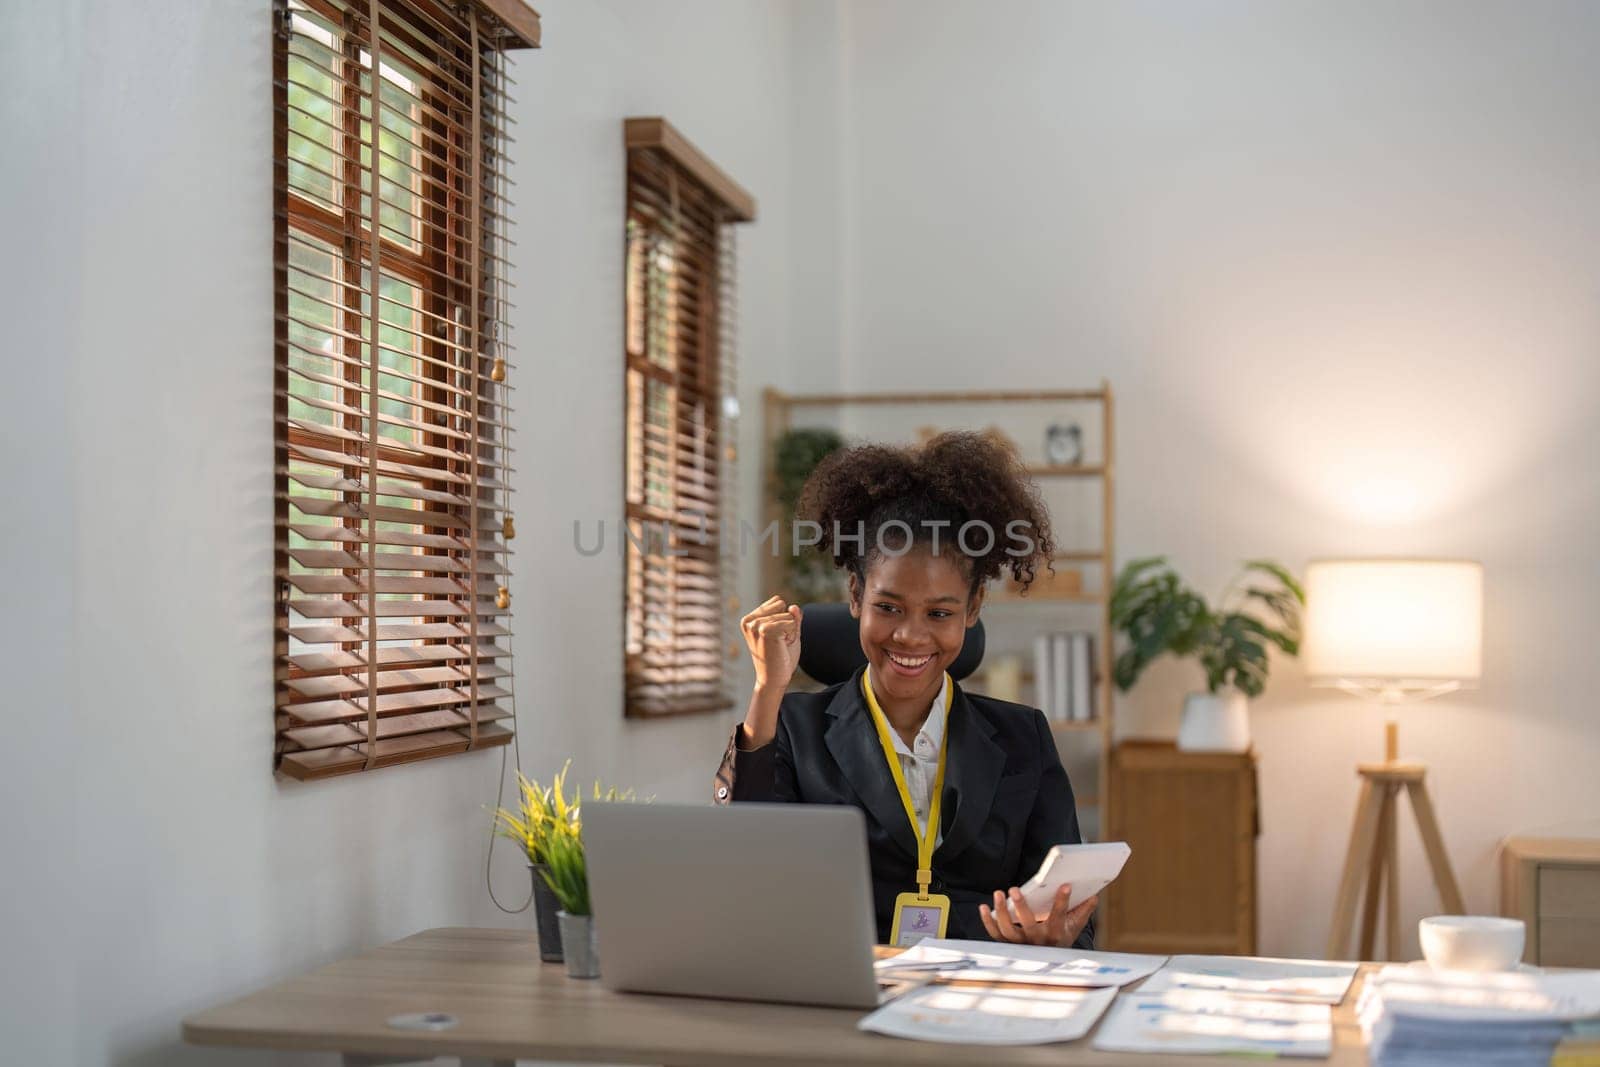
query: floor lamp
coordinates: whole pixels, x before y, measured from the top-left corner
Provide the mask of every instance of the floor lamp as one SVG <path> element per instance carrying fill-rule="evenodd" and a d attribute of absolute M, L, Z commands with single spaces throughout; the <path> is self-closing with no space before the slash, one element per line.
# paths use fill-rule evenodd
<path fill-rule="evenodd" d="M 1386 958 L 1396 958 L 1399 939 L 1399 895 L 1396 828 L 1401 791 L 1407 792 L 1445 914 L 1463 914 L 1464 906 L 1425 783 L 1425 764 L 1398 759 L 1398 707 L 1474 685 L 1481 673 L 1482 571 L 1479 563 L 1453 560 L 1361 559 L 1312 561 L 1306 575 L 1305 657 L 1312 684 L 1334 686 L 1381 703 L 1386 713 L 1384 762 L 1358 765 L 1361 791 L 1330 928 L 1327 958 L 1344 958 L 1365 881 L 1358 959 L 1373 959 L 1380 897 L 1384 897 Z"/>

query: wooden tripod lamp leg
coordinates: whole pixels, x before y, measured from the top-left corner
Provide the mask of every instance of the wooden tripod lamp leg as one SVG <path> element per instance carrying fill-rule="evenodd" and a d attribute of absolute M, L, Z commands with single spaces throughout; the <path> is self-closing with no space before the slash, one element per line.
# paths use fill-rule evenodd
<path fill-rule="evenodd" d="M 1421 837 L 1443 905 L 1444 913 L 1458 915 L 1466 913 L 1462 896 L 1449 862 L 1430 797 L 1423 780 L 1419 777 L 1406 783 Z"/>
<path fill-rule="evenodd" d="M 1367 874 L 1366 891 L 1362 912 L 1358 960 L 1375 960 L 1376 927 L 1380 901 L 1383 892 L 1385 872 L 1393 872 L 1396 866 L 1396 852 L 1392 835 L 1395 823 L 1393 815 L 1397 799 L 1397 790 L 1390 782 L 1382 782 L 1376 788 L 1380 791 L 1378 830 L 1374 837 Z M 1392 896 L 1385 913 L 1394 914 L 1394 900 Z"/>
<path fill-rule="evenodd" d="M 1387 866 L 1386 871 L 1387 885 L 1385 910 L 1385 959 L 1395 961 L 1399 959 L 1400 927 L 1400 899 L 1397 832 L 1399 800 L 1399 788 L 1395 787 L 1389 791 L 1390 802 L 1385 807 L 1383 834 L 1387 842 Z"/>
<path fill-rule="evenodd" d="M 1379 826 L 1380 805 L 1372 778 L 1363 775 L 1361 790 L 1334 910 L 1328 941 L 1327 959 L 1338 959 L 1343 956 L 1349 939 L 1365 866 L 1370 860 L 1375 837 Z"/>

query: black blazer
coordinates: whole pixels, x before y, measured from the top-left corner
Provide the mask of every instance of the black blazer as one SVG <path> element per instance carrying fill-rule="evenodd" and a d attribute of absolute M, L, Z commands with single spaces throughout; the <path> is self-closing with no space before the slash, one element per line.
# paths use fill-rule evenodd
<path fill-rule="evenodd" d="M 933 891 L 946 894 L 953 901 L 947 937 L 989 939 L 978 913 L 979 903 L 993 903 L 992 891 L 1022 884 L 1036 872 L 1051 845 L 1081 842 L 1072 790 L 1043 713 L 1025 706 L 966 693 L 956 684 L 944 735 L 948 751 L 941 815 L 942 839 L 933 859 Z M 775 741 L 746 752 L 737 746 L 742 731 L 736 727 L 716 780 L 717 802 L 766 801 L 854 805 L 865 812 L 878 939 L 888 942 L 896 895 L 915 890 L 916 843 L 861 690 L 861 667 L 847 681 L 815 693 L 788 693 L 783 697 Z M 1093 920 L 1074 943 L 1080 950 L 1093 948 Z"/>

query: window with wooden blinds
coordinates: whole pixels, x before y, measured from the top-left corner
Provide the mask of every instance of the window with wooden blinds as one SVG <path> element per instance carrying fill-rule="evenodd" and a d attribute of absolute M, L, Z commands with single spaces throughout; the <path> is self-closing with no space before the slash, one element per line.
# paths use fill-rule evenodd
<path fill-rule="evenodd" d="M 723 675 L 727 659 L 744 649 L 731 621 L 736 510 L 733 495 L 737 408 L 733 223 L 754 220 L 755 201 L 662 119 L 626 119 L 627 171 L 625 318 L 626 471 L 625 476 L 625 714 L 644 717 L 713 711 L 731 706 Z"/>
<path fill-rule="evenodd" d="M 507 50 L 538 44 L 538 15 L 512 0 L 279 0 L 274 54 L 276 274 L 276 766 L 286 776 L 318 778 L 505 744 L 512 738 L 510 631 L 510 395 L 516 367 L 506 323 L 508 304 Z"/>

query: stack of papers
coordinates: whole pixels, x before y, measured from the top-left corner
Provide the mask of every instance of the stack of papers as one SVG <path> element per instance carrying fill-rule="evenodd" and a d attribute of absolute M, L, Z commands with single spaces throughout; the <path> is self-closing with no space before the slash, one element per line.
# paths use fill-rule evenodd
<path fill-rule="evenodd" d="M 1204 991 L 1174 990 L 1165 993 L 1126 993 L 1118 1001 L 1093 1041 L 1094 1048 L 1107 1051 L 1234 1055 L 1328 1057 L 1332 1048 L 1331 1008 L 1326 1004 L 1296 1003 Z"/>
<path fill-rule="evenodd" d="M 1153 973 L 1167 960 L 1162 956 L 1086 951 L 984 941 L 947 939 L 925 939 L 905 952 L 875 964 L 880 979 L 909 977 L 921 973 L 935 978 L 968 982 L 1003 983 L 1073 987 L 1116 987 L 1133 983 Z"/>
<path fill-rule="evenodd" d="M 1176 955 L 1139 990 L 1145 994 L 1175 991 L 1206 991 L 1292 1002 L 1337 1005 L 1343 1000 L 1358 970 L 1356 963 L 1248 957 Z"/>
<path fill-rule="evenodd" d="M 1379 1067 L 1403 1067 L 1414 1064 L 1483 1064 L 1498 1067 L 1546 1067 L 1559 1043 L 1579 1020 L 1600 1018 L 1600 972 L 1591 971 L 1548 974 L 1520 972 L 1481 973 L 1434 971 L 1426 966 L 1392 965 L 1369 978 L 1358 1004 L 1358 1016 L 1370 1047 L 1371 1063 Z"/>

